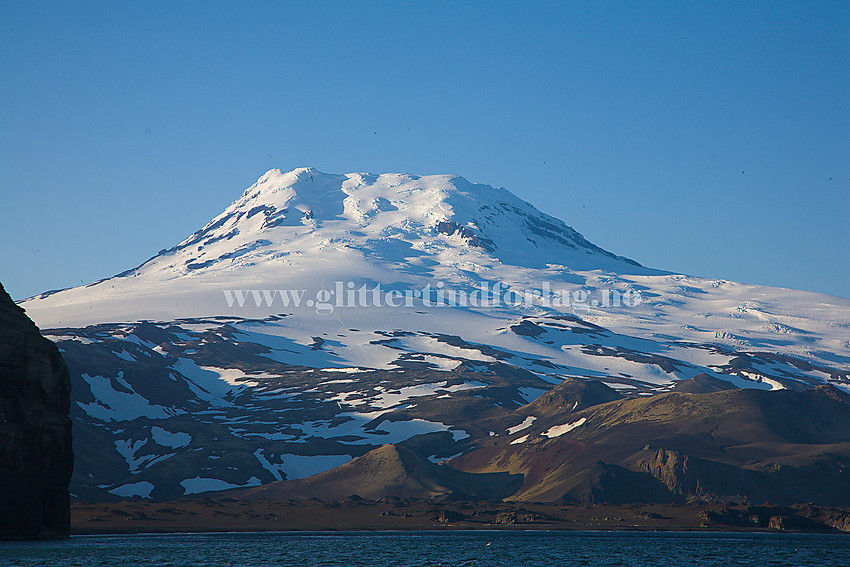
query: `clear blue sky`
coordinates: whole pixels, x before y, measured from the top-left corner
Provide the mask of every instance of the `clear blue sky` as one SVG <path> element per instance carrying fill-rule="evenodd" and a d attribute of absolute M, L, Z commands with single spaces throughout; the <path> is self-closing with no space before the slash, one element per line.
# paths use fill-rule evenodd
<path fill-rule="evenodd" d="M 704 276 L 850 296 L 850 2 L 536 2 L 532 3 L 338 2 L 42 2 L 5 0 L 0 3 L 0 280 L 16 299 L 113 275 L 176 243 L 211 219 L 268 169 L 311 165 L 325 172 L 456 173 L 476 182 L 501 185 L 574 227 L 594 243 L 650 266 Z"/>

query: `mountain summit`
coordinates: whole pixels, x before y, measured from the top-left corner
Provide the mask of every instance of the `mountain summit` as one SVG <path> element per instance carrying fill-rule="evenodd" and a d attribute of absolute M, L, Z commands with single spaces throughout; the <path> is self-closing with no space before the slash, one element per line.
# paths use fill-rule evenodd
<path fill-rule="evenodd" d="M 187 257 L 183 265 L 188 270 L 237 266 L 259 259 L 275 261 L 282 253 L 367 254 L 382 262 L 399 262 L 422 255 L 467 257 L 487 263 L 492 257 L 506 263 L 535 267 L 556 263 L 595 268 L 640 265 L 596 247 L 563 222 L 541 212 L 504 189 L 470 182 L 459 176 L 437 175 L 424 177 L 402 174 L 371 175 L 367 174 L 329 175 L 310 168 L 301 168 L 288 172 L 274 169 L 265 174 L 219 216 L 178 246 L 160 255 L 163 261 L 183 252 Z"/>

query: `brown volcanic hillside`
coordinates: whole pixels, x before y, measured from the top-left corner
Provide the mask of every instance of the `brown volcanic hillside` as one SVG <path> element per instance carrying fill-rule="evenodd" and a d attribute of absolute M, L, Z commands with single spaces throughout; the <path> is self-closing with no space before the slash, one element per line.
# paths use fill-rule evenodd
<path fill-rule="evenodd" d="M 564 415 L 538 416 L 533 426 L 512 435 L 486 439 L 478 449 L 450 461 L 451 466 L 469 472 L 507 472 L 524 475 L 523 486 L 510 498 L 531 501 L 630 502 L 679 501 L 692 497 L 760 503 L 767 500 L 777 503 L 815 502 L 826 505 L 850 505 L 850 396 L 833 387 L 825 386 L 801 392 L 789 391 L 728 390 L 704 394 L 667 393 L 644 398 L 615 401 Z"/>
<path fill-rule="evenodd" d="M 385 445 L 331 471 L 300 480 L 277 482 L 253 489 L 229 491 L 231 495 L 249 500 L 307 498 L 338 501 L 354 495 L 369 499 L 389 497 L 470 500 L 498 499 L 541 502 L 626 503 L 681 503 L 693 498 L 719 502 L 795 504 L 809 502 L 829 506 L 850 506 L 850 396 L 829 385 L 806 391 L 725 390 L 702 394 L 667 393 L 648 397 L 599 402 L 618 395 L 603 385 L 574 381 L 563 384 L 499 421 L 508 424 L 515 433 L 491 436 L 470 452 L 438 466 L 404 446 Z M 532 422 L 521 430 L 513 429 L 516 421 Z"/>
<path fill-rule="evenodd" d="M 736 387 L 727 381 L 712 377 L 706 374 L 702 373 L 687 380 L 683 380 L 675 383 L 671 388 L 675 392 L 695 394 L 706 393 L 736 389 Z"/>
<path fill-rule="evenodd" d="M 506 498 L 517 490 L 522 481 L 522 476 L 503 473 L 472 474 L 434 463 L 401 446 L 384 445 L 332 470 L 307 478 L 289 481 L 280 481 L 247 490 L 228 491 L 228 494 L 246 500 L 308 498 L 317 498 L 321 500 L 342 500 L 354 495 L 371 500 L 389 497 L 416 498 L 444 498 L 462 500 L 485 500 Z"/>
<path fill-rule="evenodd" d="M 571 412 L 580 411 L 592 406 L 623 399 L 622 395 L 602 382 L 593 380 L 567 378 L 530 403 L 518 409 L 517 413 L 525 415 L 542 416 L 561 415 Z"/>

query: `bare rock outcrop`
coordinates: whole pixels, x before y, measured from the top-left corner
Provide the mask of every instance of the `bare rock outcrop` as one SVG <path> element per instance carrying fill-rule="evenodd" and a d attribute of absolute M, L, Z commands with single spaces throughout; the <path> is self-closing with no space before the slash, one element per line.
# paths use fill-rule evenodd
<path fill-rule="evenodd" d="M 69 484 L 73 467 L 71 436 L 69 372 L 56 345 L 42 336 L 36 326 L 0 285 L 0 539 L 17 539 L 67 537 L 70 529 Z"/>

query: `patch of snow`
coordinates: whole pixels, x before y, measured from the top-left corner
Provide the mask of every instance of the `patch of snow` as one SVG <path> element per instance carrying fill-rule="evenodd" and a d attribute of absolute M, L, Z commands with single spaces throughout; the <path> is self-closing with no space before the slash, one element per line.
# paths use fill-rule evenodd
<path fill-rule="evenodd" d="M 348 455 L 319 455 L 309 456 L 290 454 L 280 454 L 281 465 L 276 465 L 279 470 L 285 471 L 287 480 L 291 480 L 303 478 L 315 475 L 335 468 L 352 460 L 352 457 Z"/>
<path fill-rule="evenodd" d="M 261 480 L 254 476 L 249 479 L 247 483 L 243 485 L 234 484 L 215 478 L 204 478 L 197 476 L 190 479 L 185 479 L 179 483 L 184 489 L 184 495 L 194 494 L 212 491 L 216 491 L 234 488 L 241 488 L 257 486 L 261 485 Z"/>
<path fill-rule="evenodd" d="M 192 438 L 189 434 L 182 432 L 170 432 L 158 426 L 151 427 L 151 432 L 154 442 L 161 446 L 176 448 L 186 447 L 191 442 Z"/>
<path fill-rule="evenodd" d="M 115 356 L 123 360 L 131 362 L 135 362 L 136 360 L 134 356 L 126 351 L 123 348 L 121 352 L 114 352 Z"/>
<path fill-rule="evenodd" d="M 512 435 L 530 427 L 537 418 L 534 416 L 529 416 L 521 423 L 512 427 L 507 428 L 507 434 Z"/>
<path fill-rule="evenodd" d="M 530 387 L 519 387 L 517 389 L 524 400 L 528 403 L 532 402 L 544 393 L 548 391 L 547 389 L 543 389 Z"/>
<path fill-rule="evenodd" d="M 463 454 L 463 452 L 461 452 L 445 457 L 436 457 L 436 455 L 432 455 L 428 456 L 428 460 L 436 464 L 450 460 Z"/>
<path fill-rule="evenodd" d="M 123 456 L 129 467 L 130 472 L 134 474 L 138 472 L 141 465 L 155 457 L 157 455 L 146 455 L 140 458 L 136 458 L 135 454 L 147 443 L 148 439 L 141 439 L 134 441 L 128 439 L 124 440 L 118 440 L 114 441 L 117 452 Z"/>
<path fill-rule="evenodd" d="M 453 440 L 456 442 L 470 437 L 469 433 L 463 430 L 457 429 L 451 429 L 450 432 L 452 434 Z"/>
<path fill-rule="evenodd" d="M 572 423 L 556 426 L 553 427 L 542 433 L 542 435 L 547 437 L 552 438 L 558 437 L 584 424 L 587 420 L 584 416 L 578 420 Z"/>
<path fill-rule="evenodd" d="M 334 380 L 326 381 L 319 384 L 323 386 L 325 385 L 340 384 L 351 383 L 355 383 L 358 381 L 354 379 L 336 379 L 338 380 Z M 330 369 L 325 369 L 325 371 L 326 371 Z"/>
<path fill-rule="evenodd" d="M 53 342 L 60 341 L 71 341 L 78 342 L 85 345 L 92 344 L 96 344 L 101 341 L 91 339 L 87 337 L 81 336 L 70 336 L 64 335 L 60 336 L 56 335 L 44 335 L 47 337 L 56 337 Z"/>
<path fill-rule="evenodd" d="M 258 379 L 267 378 L 275 378 L 278 376 L 272 374 L 260 373 L 245 374 L 245 372 L 237 368 L 222 368 L 210 366 L 200 366 L 201 369 L 218 374 L 221 380 L 234 387 L 239 388 L 255 385 Z"/>
<path fill-rule="evenodd" d="M 629 384 L 618 383 L 606 382 L 602 382 L 606 385 L 616 390 L 628 390 L 637 388 L 635 385 Z"/>
<path fill-rule="evenodd" d="M 236 375 L 245 376 L 241 371 L 230 369 L 223 369 L 215 367 L 201 367 L 192 360 L 180 357 L 171 367 L 209 394 L 220 400 L 222 405 L 229 405 L 229 402 L 225 402 L 222 398 L 239 387 L 232 382 Z M 208 397 L 207 401 L 214 401 Z"/>
<path fill-rule="evenodd" d="M 329 439 L 336 437 L 351 436 L 359 439 L 353 440 L 340 441 L 346 444 L 376 444 L 399 443 L 417 435 L 436 432 L 449 431 L 455 437 L 466 433 L 456 430 L 451 430 L 448 425 L 438 422 L 433 422 L 421 419 L 415 419 L 404 421 L 393 421 L 385 420 L 373 428 L 365 428 L 365 426 L 387 412 L 383 410 L 368 413 L 354 412 L 345 412 L 337 414 L 337 418 L 351 418 L 346 421 L 331 426 L 329 421 L 317 421 L 291 425 L 292 428 L 303 430 L 304 437 L 300 440 L 305 443 L 311 436 Z"/>
<path fill-rule="evenodd" d="M 136 344 L 150 350 L 153 350 L 159 346 L 149 341 L 143 340 L 139 338 L 134 334 L 130 334 L 123 338 L 128 341 Z"/>
<path fill-rule="evenodd" d="M 128 421 L 143 417 L 154 419 L 159 419 L 182 413 L 182 411 L 150 403 L 147 399 L 135 392 L 118 391 L 113 388 L 111 380 L 102 376 L 92 376 L 84 373 L 80 376 L 88 385 L 96 401 L 88 403 L 77 402 L 78 406 L 91 417 L 103 421 Z M 121 372 L 117 380 L 123 380 Z"/>
<path fill-rule="evenodd" d="M 154 488 L 153 484 L 147 481 L 142 481 L 134 483 L 126 484 L 107 491 L 115 495 L 127 498 L 136 496 L 144 498 L 150 498 L 150 494 Z"/>
<path fill-rule="evenodd" d="M 358 405 L 363 404 L 382 409 L 392 408 L 412 398 L 433 395 L 439 391 L 454 392 L 487 387 L 485 383 L 477 381 L 470 381 L 450 386 L 446 386 L 448 382 L 428 383 L 394 389 L 388 389 L 382 386 L 375 387 L 379 394 L 364 398 L 358 398 L 354 403 Z M 349 396 L 361 392 L 347 392 L 335 396 L 329 399 L 341 402 L 347 402 Z"/>
<path fill-rule="evenodd" d="M 740 371 L 741 375 L 753 381 L 765 384 L 769 386 L 768 390 L 780 390 L 787 388 L 780 382 L 758 373 L 749 372 L 745 371 Z"/>
<path fill-rule="evenodd" d="M 264 450 L 261 448 L 256 450 L 253 454 L 263 468 L 270 472 L 275 479 L 276 480 L 283 480 L 283 477 L 281 473 L 285 473 L 285 469 L 282 463 L 280 464 L 273 464 L 267 460 L 263 454 Z"/>
<path fill-rule="evenodd" d="M 245 433 L 240 436 L 245 437 L 260 437 L 268 440 L 283 441 L 287 441 L 297 439 L 297 437 L 292 435 L 278 432 L 271 433 L 259 432 L 253 432 L 249 433 Z"/>

